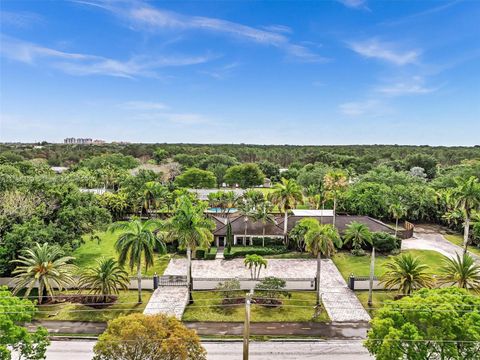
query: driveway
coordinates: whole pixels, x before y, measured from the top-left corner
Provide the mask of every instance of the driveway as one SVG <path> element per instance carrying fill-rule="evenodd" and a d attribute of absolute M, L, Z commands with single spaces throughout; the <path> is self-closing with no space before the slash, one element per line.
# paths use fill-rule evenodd
<path fill-rule="evenodd" d="M 430 250 L 438 252 L 445 256 L 452 258 L 456 257 L 456 254 L 463 255 L 463 248 L 452 243 L 445 239 L 443 235 L 435 228 L 428 226 L 416 226 L 415 229 L 414 236 L 410 239 L 406 239 L 402 241 L 402 250 L 408 250 L 412 249 L 421 250 Z M 470 255 L 480 263 L 480 257 L 469 252 Z"/>
<path fill-rule="evenodd" d="M 346 283 L 337 268 L 330 259 L 322 260 L 321 287 L 323 303 L 331 321 L 342 322 L 369 321 L 370 317 L 363 307 L 354 293 L 348 288 Z M 250 277 L 250 271 L 246 269 L 243 263 L 243 259 L 238 258 L 230 260 L 194 260 L 192 264 L 192 275 L 194 279 L 209 278 L 246 278 Z M 272 276 L 287 279 L 309 278 L 314 279 L 316 272 L 316 260 L 312 259 L 268 259 L 268 265 L 266 269 L 262 269 L 261 273 L 261 277 Z M 187 259 L 172 259 L 163 275 L 186 275 L 187 271 Z"/>

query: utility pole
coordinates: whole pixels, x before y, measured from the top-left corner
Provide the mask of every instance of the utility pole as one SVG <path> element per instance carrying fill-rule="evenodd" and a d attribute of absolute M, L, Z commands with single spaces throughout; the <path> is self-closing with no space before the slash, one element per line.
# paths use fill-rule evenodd
<path fill-rule="evenodd" d="M 243 344 L 243 360 L 248 360 L 249 358 L 249 346 L 250 328 L 251 306 L 251 302 L 254 290 L 252 288 L 246 296 L 245 307 L 245 319 L 244 323 Z"/>
<path fill-rule="evenodd" d="M 374 272 L 375 258 L 375 248 L 373 245 L 372 250 L 370 268 L 369 288 L 368 302 L 368 306 L 371 307 L 372 305 L 372 297 Z"/>

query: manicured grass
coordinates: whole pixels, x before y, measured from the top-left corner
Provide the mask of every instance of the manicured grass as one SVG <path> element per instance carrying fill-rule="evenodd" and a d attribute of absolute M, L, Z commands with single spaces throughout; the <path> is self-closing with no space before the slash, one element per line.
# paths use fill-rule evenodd
<path fill-rule="evenodd" d="M 339 252 L 332 259 L 344 278 L 347 280 L 351 273 L 352 273 L 358 276 L 367 276 L 370 271 L 370 255 L 362 256 L 354 256 L 348 252 Z M 435 251 L 427 250 L 408 250 L 403 253 L 409 253 L 416 257 L 419 257 L 423 263 L 430 267 L 430 271 L 434 274 L 438 274 L 444 258 L 441 254 Z M 377 255 L 375 258 L 375 276 L 381 276 L 385 271 L 385 264 L 392 258 L 399 255 L 388 255 L 390 256 Z"/>
<path fill-rule="evenodd" d="M 102 257 L 110 258 L 111 257 L 117 259 L 118 255 L 115 250 L 114 245 L 118 237 L 118 232 L 111 233 L 109 232 L 100 232 L 96 234 L 101 238 L 100 242 L 90 239 L 90 236 L 85 236 L 84 239 L 85 243 L 80 246 L 79 248 L 74 251 L 73 255 L 76 259 L 74 263 L 82 269 L 89 266 L 95 265 L 96 260 Z M 170 260 L 170 255 L 157 255 L 155 259 L 154 266 L 150 268 L 145 272 L 145 268 L 142 266 L 142 274 L 144 275 L 151 276 L 155 274 L 162 275 L 167 267 Z M 132 275 L 136 275 L 136 270 L 134 269 L 131 273 Z"/>
<path fill-rule="evenodd" d="M 458 246 L 463 247 L 463 235 L 455 234 L 445 234 L 447 235 L 443 235 L 445 239 Z M 480 256 L 480 249 L 475 246 L 471 245 L 468 246 L 468 250 L 472 253 Z"/>
<path fill-rule="evenodd" d="M 118 298 L 117 303 L 106 308 L 102 309 L 98 309 L 85 305 L 68 303 L 56 304 L 52 306 L 46 305 L 38 307 L 39 311 L 35 316 L 35 319 L 42 320 L 86 321 L 95 322 L 107 321 L 120 316 L 143 311 L 152 294 L 152 291 L 142 291 L 143 304 L 137 304 L 138 291 L 134 290 L 128 291 L 121 291 Z M 63 294 L 77 294 L 77 291 L 67 291 Z"/>
<path fill-rule="evenodd" d="M 283 305 L 278 307 L 269 307 L 253 304 L 251 310 L 251 322 L 303 322 L 312 321 L 325 322 L 329 321 L 328 316 L 324 310 L 318 318 L 313 319 L 315 302 L 315 292 L 296 292 L 291 292 L 292 296 L 290 299 L 286 298 L 283 299 Z M 241 304 L 233 306 L 221 306 L 222 297 L 218 292 L 208 291 L 198 291 L 193 293 L 194 304 L 187 307 L 182 318 L 183 321 L 209 321 L 232 322 L 244 322 L 245 305 Z M 217 305 L 212 307 L 204 307 L 201 305 Z"/>
<path fill-rule="evenodd" d="M 396 291 L 372 291 L 372 305 L 370 308 L 368 305 L 368 291 L 356 291 L 355 294 L 366 310 L 369 312 L 370 316 L 373 316 L 376 309 L 383 307 L 385 301 L 389 300 L 393 300 L 396 294 Z"/>
<path fill-rule="evenodd" d="M 314 258 L 310 253 L 306 252 L 295 252 L 291 251 L 293 252 L 283 253 L 285 254 L 268 255 L 264 256 L 264 258 L 275 259 L 312 259 Z"/>

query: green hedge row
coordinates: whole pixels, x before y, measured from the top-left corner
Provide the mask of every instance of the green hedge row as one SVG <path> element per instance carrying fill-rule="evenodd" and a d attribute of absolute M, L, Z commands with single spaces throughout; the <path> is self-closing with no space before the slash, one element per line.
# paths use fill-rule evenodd
<path fill-rule="evenodd" d="M 274 255 L 279 254 L 287 253 L 289 250 L 284 246 L 255 247 L 254 246 L 240 247 L 237 246 L 232 248 L 230 252 L 225 251 L 224 256 L 225 259 L 230 259 L 238 257 L 243 257 L 247 255 L 251 255 L 254 254 L 262 256 Z"/>

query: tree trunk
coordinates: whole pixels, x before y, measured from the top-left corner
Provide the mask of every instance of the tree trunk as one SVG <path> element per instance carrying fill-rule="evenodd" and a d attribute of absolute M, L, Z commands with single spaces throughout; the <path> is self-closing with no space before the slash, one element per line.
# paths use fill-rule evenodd
<path fill-rule="evenodd" d="M 265 224 L 263 224 L 262 239 L 262 247 L 265 247 Z"/>
<path fill-rule="evenodd" d="M 246 246 L 247 231 L 248 223 L 247 225 L 248 220 L 246 216 L 244 219 L 244 231 L 243 246 Z"/>
<path fill-rule="evenodd" d="M 369 287 L 368 304 L 371 308 L 372 304 L 373 282 L 374 275 L 375 257 L 375 249 L 372 245 L 372 250 L 370 268 L 370 272 Z"/>
<path fill-rule="evenodd" d="M 142 282 L 141 265 L 140 260 L 137 265 L 137 275 L 138 293 L 138 303 L 142 303 L 142 297 L 141 293 L 142 289 L 141 282 Z"/>
<path fill-rule="evenodd" d="M 317 261 L 316 280 L 316 305 L 318 306 L 320 305 L 321 295 L 320 290 L 320 286 L 321 266 L 321 253 L 322 252 L 318 251 L 317 256 Z"/>
<path fill-rule="evenodd" d="M 193 291 L 192 274 L 192 252 L 190 246 L 188 246 L 187 249 L 187 261 L 188 265 L 187 274 L 187 284 L 188 290 L 189 304 L 192 304 L 193 302 L 192 289 Z"/>
<path fill-rule="evenodd" d="M 288 246 L 288 209 L 285 209 L 284 220 L 284 237 L 285 245 Z"/>
<path fill-rule="evenodd" d="M 397 216 L 396 220 L 395 231 L 395 237 L 397 237 L 398 229 L 398 224 L 399 220 Z"/>
<path fill-rule="evenodd" d="M 333 200 L 334 200 L 333 205 L 334 203 L 333 208 L 333 226 L 337 225 L 336 224 L 336 200 L 337 202 L 336 195 Z"/>
<path fill-rule="evenodd" d="M 468 244 L 469 236 L 470 218 L 468 214 L 467 214 L 465 218 L 464 229 L 464 241 L 463 245 L 464 249 L 464 254 L 467 253 Z"/>
<path fill-rule="evenodd" d="M 41 281 L 42 280 L 39 280 L 38 291 L 38 304 L 40 305 L 42 304 L 43 296 L 43 285 Z"/>

